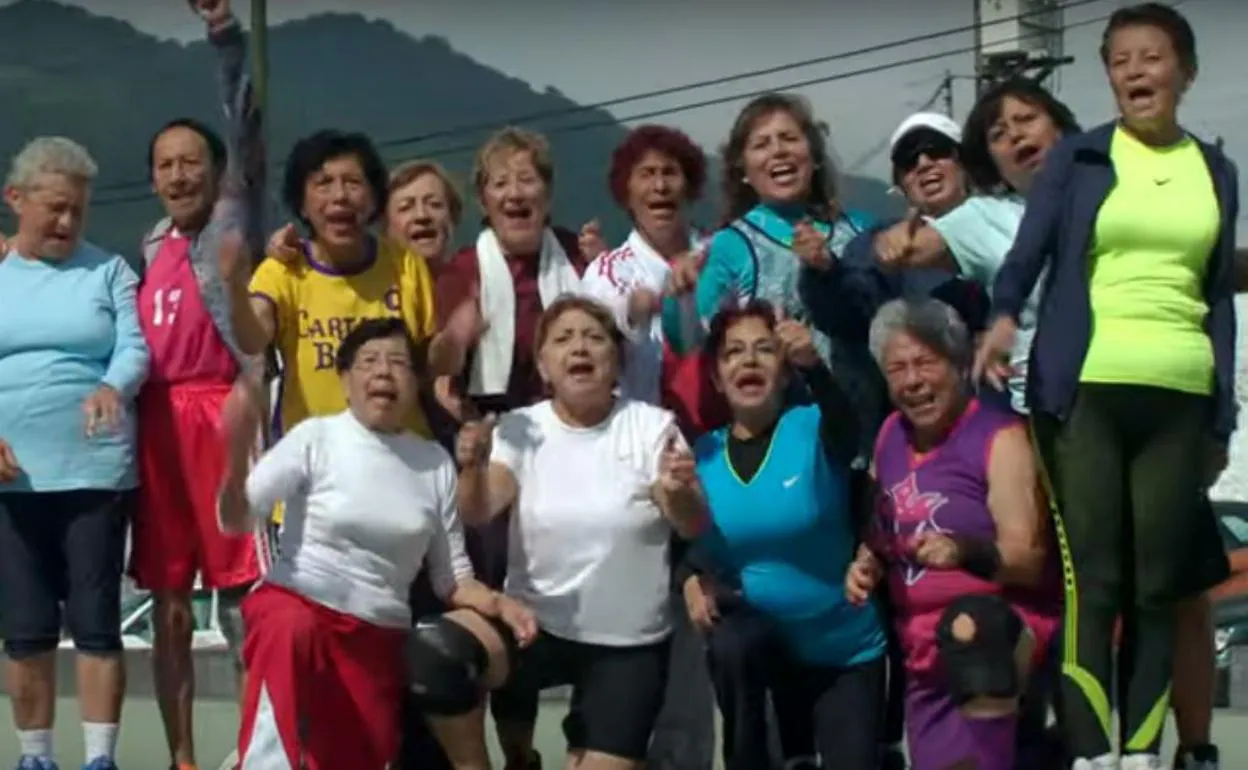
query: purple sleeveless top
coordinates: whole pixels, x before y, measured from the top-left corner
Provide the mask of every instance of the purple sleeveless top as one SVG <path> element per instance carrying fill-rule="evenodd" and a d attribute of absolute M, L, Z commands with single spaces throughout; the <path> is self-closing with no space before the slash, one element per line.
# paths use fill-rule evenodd
<path fill-rule="evenodd" d="M 913 561 L 913 538 L 925 532 L 951 533 L 996 539 L 996 527 L 988 506 L 988 462 L 994 439 L 1001 430 L 1022 424 L 1017 416 L 972 400 L 943 443 L 920 457 L 914 453 L 906 423 L 898 411 L 889 416 L 878 434 L 874 457 L 875 474 L 880 490 L 873 547 L 887 560 L 890 597 L 909 672 L 929 675 L 936 667 L 936 629 L 942 613 L 953 599 L 968 594 L 999 594 L 1008 600 L 1037 636 L 1037 654 L 1046 649 L 1060 618 L 1060 576 L 1055 559 L 1041 590 L 1007 587 L 976 577 L 960 569 L 928 569 Z"/>

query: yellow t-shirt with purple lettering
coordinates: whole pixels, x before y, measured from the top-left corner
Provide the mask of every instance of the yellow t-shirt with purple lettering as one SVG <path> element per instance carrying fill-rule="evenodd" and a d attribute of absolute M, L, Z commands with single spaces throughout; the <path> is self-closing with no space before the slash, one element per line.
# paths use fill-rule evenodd
<path fill-rule="evenodd" d="M 432 282 L 425 260 L 394 242 L 384 238 L 377 240 L 369 261 L 348 275 L 319 263 L 307 253 L 297 262 L 287 265 L 272 257 L 263 261 L 253 276 L 250 286 L 251 294 L 272 303 L 276 321 L 275 344 L 283 364 L 272 438 L 275 441 L 307 417 L 333 415 L 347 408 L 346 399 L 334 362 L 339 344 L 354 327 L 364 319 L 401 317 L 417 343 L 429 339 L 436 330 Z M 417 405 L 405 426 L 422 437 L 431 436 L 425 416 Z"/>

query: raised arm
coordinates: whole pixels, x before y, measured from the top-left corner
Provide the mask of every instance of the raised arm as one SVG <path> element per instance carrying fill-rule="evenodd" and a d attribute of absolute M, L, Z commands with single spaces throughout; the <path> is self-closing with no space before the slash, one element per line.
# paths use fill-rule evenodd
<path fill-rule="evenodd" d="M 660 510 L 677 534 L 683 539 L 692 540 L 704 532 L 710 521 L 706 498 L 697 476 L 696 465 L 690 449 L 677 428 L 673 420 L 663 434 L 661 442 L 657 447 L 656 478 L 652 486 L 652 494 Z"/>
<path fill-rule="evenodd" d="M 1005 316 L 1016 323 L 1028 298 L 1031 294 L 1050 256 L 1055 249 L 1065 203 L 1066 181 L 1074 161 L 1072 145 L 1065 139 L 1049 151 L 1044 165 L 1036 176 L 1028 197 L 1024 215 L 1011 248 L 996 276 L 993 286 L 993 318 Z"/>
<path fill-rule="evenodd" d="M 753 295 L 755 288 L 755 277 L 753 273 L 753 258 L 746 238 L 735 230 L 723 229 L 714 235 L 691 296 L 669 296 L 664 301 L 662 309 L 663 334 L 676 353 L 685 354 L 697 349 L 707 324 L 725 304 L 734 303 L 744 297 Z"/>
<path fill-rule="evenodd" d="M 278 502 L 287 500 L 308 486 L 321 427 L 319 421 L 312 419 L 301 422 L 259 459 L 254 468 L 249 469 L 252 451 L 262 419 L 262 401 L 255 384 L 240 380 L 235 385 L 223 408 L 222 427 L 227 449 L 226 468 L 218 496 L 218 518 L 222 530 L 228 533 L 246 533 L 254 522 L 267 520 Z"/>
<path fill-rule="evenodd" d="M 460 467 L 457 496 L 460 516 L 467 525 L 474 526 L 484 524 L 513 505 L 518 497 L 517 469 L 521 460 L 519 450 L 499 434 L 506 431 L 496 427 L 497 419 L 494 415 L 488 415 L 482 420 L 466 422 L 461 428 L 456 444 L 456 460 Z"/>
<path fill-rule="evenodd" d="M 229 213 L 243 233 L 248 250 L 254 263 L 263 257 L 265 245 L 264 218 L 263 214 L 266 179 L 266 157 L 263 135 L 262 115 L 253 97 L 253 85 L 247 70 L 247 39 L 238 20 L 233 14 L 228 0 L 193 0 L 206 23 L 208 38 L 217 53 L 219 97 L 227 122 L 228 163 L 222 191 L 222 201 L 238 209 Z"/>

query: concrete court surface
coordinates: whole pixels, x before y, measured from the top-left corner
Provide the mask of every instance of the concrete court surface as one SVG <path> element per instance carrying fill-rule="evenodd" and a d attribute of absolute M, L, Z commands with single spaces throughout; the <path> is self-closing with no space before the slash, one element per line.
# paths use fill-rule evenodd
<path fill-rule="evenodd" d="M 118 763 L 121 770 L 165 770 L 168 760 L 158 711 L 154 701 L 146 696 L 127 700 L 119 747 Z M 196 718 L 196 736 L 201 769 L 215 770 L 228 755 L 235 739 L 237 709 L 228 701 L 204 699 L 198 703 Z M 1219 711 L 1215 721 L 1215 740 L 1222 746 L 1223 768 L 1248 768 L 1248 712 Z M 72 770 L 80 766 L 82 759 L 82 741 L 76 703 L 71 697 L 58 700 L 58 722 L 55 742 L 57 758 L 63 770 Z M 538 748 L 547 758 L 547 767 L 560 767 L 563 744 L 559 726 L 565 704 L 557 700 L 544 700 L 538 730 Z M 6 770 L 16 763 L 17 745 L 12 731 L 9 703 L 6 697 L 0 701 L 0 770 Z M 1166 754 L 1173 752 L 1174 736 L 1172 727 L 1167 731 Z"/>

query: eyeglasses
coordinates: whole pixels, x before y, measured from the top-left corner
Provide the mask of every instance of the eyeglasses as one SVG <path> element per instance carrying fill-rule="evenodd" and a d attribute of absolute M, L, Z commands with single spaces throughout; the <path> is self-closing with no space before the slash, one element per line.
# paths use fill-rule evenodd
<path fill-rule="evenodd" d="M 931 161 L 939 161 L 954 158 L 958 155 L 958 146 L 953 141 L 943 137 L 924 137 L 919 141 L 908 143 L 904 143 L 892 154 L 892 162 L 895 170 L 899 173 L 907 173 L 919 165 L 920 160 L 925 154 Z"/>
<path fill-rule="evenodd" d="M 400 371 L 411 371 L 413 367 L 412 361 L 405 356 L 401 357 L 361 356 L 356 358 L 351 368 L 356 371 L 363 373 L 370 373 L 385 369 Z"/>

